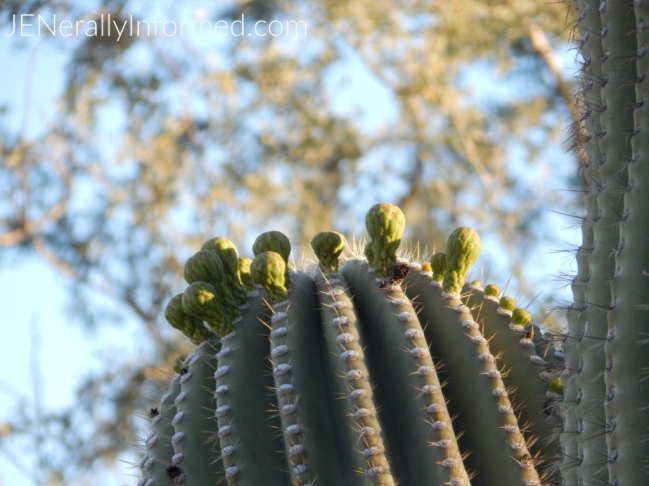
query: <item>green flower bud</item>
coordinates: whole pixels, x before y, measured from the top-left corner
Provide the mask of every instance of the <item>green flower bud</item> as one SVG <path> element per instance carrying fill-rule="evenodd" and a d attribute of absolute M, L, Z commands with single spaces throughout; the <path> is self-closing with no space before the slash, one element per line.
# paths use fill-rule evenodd
<path fill-rule="evenodd" d="M 182 374 L 185 367 L 184 365 L 187 358 L 187 354 L 184 354 L 177 357 L 174 362 L 173 368 L 174 372 L 178 374 Z"/>
<path fill-rule="evenodd" d="M 514 311 L 516 307 L 516 303 L 515 299 L 509 296 L 503 296 L 499 301 L 499 307 L 504 310 L 510 311 Z"/>
<path fill-rule="evenodd" d="M 239 257 L 238 261 L 239 263 L 239 274 L 242 282 L 244 286 L 247 290 L 253 290 L 255 285 L 251 273 L 251 269 L 252 259 L 247 257 Z"/>
<path fill-rule="evenodd" d="M 257 237 L 253 245 L 253 252 L 255 256 L 266 251 L 271 251 L 279 254 L 287 265 L 291 249 L 290 241 L 284 234 L 278 231 L 269 231 L 264 233 L 263 233 Z"/>
<path fill-rule="evenodd" d="M 365 221 L 367 230 L 371 240 L 365 247 L 365 254 L 370 265 L 376 268 L 378 275 L 385 277 L 389 277 L 393 267 L 396 263 L 396 251 L 401 242 L 401 237 L 405 228 L 405 218 L 401 210 L 396 206 L 386 203 L 382 203 L 372 206 L 366 215 Z"/>
<path fill-rule="evenodd" d="M 443 281 L 447 266 L 446 253 L 440 252 L 435 254 L 431 257 L 430 262 L 433 273 L 433 280 L 439 282 Z"/>
<path fill-rule="evenodd" d="M 205 250 L 200 250 L 187 260 L 184 271 L 184 278 L 188 284 L 199 281 L 208 282 L 214 284 L 224 282 L 226 278 L 222 262 L 218 255 L 214 252 Z"/>
<path fill-rule="evenodd" d="M 555 376 L 549 381 L 548 386 L 548 390 L 554 393 L 559 395 L 563 395 L 564 391 L 563 383 L 560 377 L 559 376 Z"/>
<path fill-rule="evenodd" d="M 495 297 L 497 298 L 500 294 L 500 290 L 496 285 L 492 284 L 488 284 L 484 289 L 484 295 L 490 297 Z"/>
<path fill-rule="evenodd" d="M 460 227 L 453 232 L 449 237 L 446 250 L 447 260 L 447 269 L 444 278 L 443 288 L 447 293 L 460 294 L 463 285 L 470 268 L 477 259 L 480 253 L 480 239 L 477 233 L 473 229 L 465 227 Z"/>
<path fill-rule="evenodd" d="M 311 241 L 311 246 L 320 263 L 322 270 L 326 272 L 335 272 L 338 268 L 339 258 L 346 245 L 344 236 L 337 232 L 331 231 L 318 233 Z"/>
<path fill-rule="evenodd" d="M 530 313 L 524 309 L 518 308 L 514 308 L 512 315 L 512 323 L 516 325 L 522 326 L 526 326 L 530 323 L 532 319 Z"/>
<path fill-rule="evenodd" d="M 230 333 L 233 329 L 232 323 L 233 317 L 231 310 L 222 301 L 217 294 L 216 288 L 207 282 L 193 282 L 184 292 L 182 298 L 183 309 L 189 314 L 198 318 L 208 323 L 218 335 L 222 336 Z"/>
<path fill-rule="evenodd" d="M 209 338 L 211 333 L 203 324 L 202 320 L 194 316 L 190 315 L 184 310 L 183 303 L 183 294 L 178 294 L 169 301 L 165 310 L 165 318 L 173 327 L 179 330 L 194 343 L 198 344 Z"/>
<path fill-rule="evenodd" d="M 251 271 L 254 281 L 258 284 L 262 285 L 266 290 L 272 303 L 280 302 L 286 299 L 288 295 L 285 276 L 286 270 L 286 265 L 284 259 L 277 253 L 268 251 L 260 253 L 256 256 L 251 266 Z"/>
<path fill-rule="evenodd" d="M 231 241 L 223 237 L 217 237 L 209 240 L 204 243 L 201 249 L 216 253 L 220 258 L 225 274 L 226 281 L 229 286 L 231 293 L 238 305 L 244 305 L 247 301 L 247 294 L 240 277 L 238 255 L 236 248 Z"/>

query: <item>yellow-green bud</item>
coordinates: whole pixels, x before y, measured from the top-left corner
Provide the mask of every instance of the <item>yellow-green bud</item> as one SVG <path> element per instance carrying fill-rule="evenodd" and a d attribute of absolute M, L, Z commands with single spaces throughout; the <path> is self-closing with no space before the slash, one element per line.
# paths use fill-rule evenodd
<path fill-rule="evenodd" d="M 267 292 L 271 302 L 276 303 L 286 299 L 288 295 L 285 276 L 286 270 L 286 265 L 283 258 L 278 253 L 268 251 L 260 253 L 256 256 L 251 266 L 251 271 L 254 281 L 264 287 Z"/>
<path fill-rule="evenodd" d="M 238 255 L 236 248 L 232 242 L 226 238 L 222 237 L 218 237 L 207 240 L 200 249 L 216 253 L 220 259 L 224 270 L 226 279 L 230 292 L 238 305 L 243 305 L 247 300 L 247 294 L 240 277 Z"/>
<path fill-rule="evenodd" d="M 497 298 L 500 294 L 500 290 L 496 285 L 492 284 L 488 284 L 484 289 L 484 295 L 490 297 L 495 297 Z"/>
<path fill-rule="evenodd" d="M 480 253 L 481 245 L 479 236 L 473 229 L 466 227 L 460 227 L 450 235 L 447 243 L 446 254 L 447 269 L 445 273 L 443 287 L 446 292 L 454 294 L 460 293 L 470 268 L 477 259 Z"/>
<path fill-rule="evenodd" d="M 389 277 L 396 262 L 396 251 L 400 244 L 402 235 L 405 228 L 405 218 L 402 212 L 397 206 L 387 203 L 381 203 L 372 206 L 366 215 L 365 221 L 367 230 L 371 240 L 365 247 L 365 254 L 370 265 L 376 268 L 378 275 L 385 277 Z"/>
<path fill-rule="evenodd" d="M 228 308 L 220 299 L 214 286 L 206 282 L 193 282 L 184 292 L 182 298 L 183 309 L 189 314 L 194 316 L 208 323 L 218 335 L 222 336 L 228 334 L 233 330 L 232 321 L 232 315 Z"/>
<path fill-rule="evenodd" d="M 225 281 L 225 274 L 221 260 L 215 252 L 204 250 L 200 250 L 187 260 L 185 264 L 184 275 L 185 280 L 190 284 L 199 281 L 208 282 L 214 284 Z"/>
<path fill-rule="evenodd" d="M 311 241 L 311 246 L 320 263 L 322 270 L 326 272 L 335 272 L 338 268 L 339 258 L 345 247 L 346 242 L 343 235 L 334 231 L 318 233 Z"/>
<path fill-rule="evenodd" d="M 252 259 L 247 257 L 239 257 L 238 261 L 239 263 L 239 272 L 241 280 L 245 288 L 249 290 L 254 290 L 254 281 L 251 274 L 251 269 Z"/>
<path fill-rule="evenodd" d="M 430 262 L 433 273 L 433 280 L 439 282 L 443 281 L 447 266 L 446 253 L 440 252 L 435 254 L 431 257 Z"/>
<path fill-rule="evenodd" d="M 183 307 L 183 294 L 178 294 L 169 301 L 165 310 L 165 318 L 173 327 L 179 330 L 194 343 L 200 343 L 207 339 L 210 335 L 209 331 L 203 324 L 202 320 L 194 316 L 188 314 Z"/>
<path fill-rule="evenodd" d="M 499 307 L 504 310 L 509 311 L 513 311 L 516 307 L 516 303 L 515 299 L 509 296 L 503 296 L 499 301 Z"/>
<path fill-rule="evenodd" d="M 527 310 L 519 308 L 514 308 L 512 315 L 512 323 L 516 325 L 522 326 L 526 326 L 530 323 L 532 319 L 530 314 Z"/>
<path fill-rule="evenodd" d="M 264 233 L 263 233 L 257 237 L 253 245 L 253 252 L 255 256 L 263 252 L 270 251 L 277 253 L 281 256 L 286 264 L 288 264 L 288 260 L 291 250 L 290 240 L 282 233 L 278 231 L 269 231 Z"/>

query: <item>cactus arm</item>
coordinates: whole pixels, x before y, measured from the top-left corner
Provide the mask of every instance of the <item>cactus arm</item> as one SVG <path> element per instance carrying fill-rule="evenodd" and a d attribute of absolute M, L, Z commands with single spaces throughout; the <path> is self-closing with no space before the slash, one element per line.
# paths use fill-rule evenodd
<path fill-rule="evenodd" d="M 170 463 L 177 468 L 170 484 L 183 484 L 189 486 L 201 486 L 207 484 L 215 484 L 223 478 L 224 474 L 222 462 L 214 459 L 219 457 L 218 445 L 213 433 L 216 428 L 216 420 L 213 412 L 214 404 L 213 390 L 215 385 L 214 372 L 216 365 L 215 354 L 220 344 L 214 338 L 200 344 L 185 363 L 186 372 L 181 375 L 180 380 L 181 391 L 175 399 L 176 413 L 172 421 L 175 431 L 171 440 L 174 446 L 174 454 Z"/>
<path fill-rule="evenodd" d="M 589 262 L 590 279 L 585 289 L 586 307 L 584 311 L 585 324 L 583 337 L 577 344 L 577 350 L 581 358 L 581 367 L 575 378 L 581 393 L 578 403 L 579 434 L 577 439 L 580 449 L 581 463 L 578 470 L 578 477 L 585 486 L 609 482 L 607 438 L 606 430 L 614 425 L 608 421 L 603 400 L 607 393 L 603 370 L 606 365 L 604 346 L 608 331 L 608 314 L 613 305 L 611 287 L 615 272 L 615 254 L 618 249 L 620 223 L 623 212 L 623 195 L 627 185 L 627 166 L 631 158 L 630 135 L 633 131 L 633 121 L 634 91 L 626 88 L 634 85 L 636 78 L 635 64 L 632 55 L 636 50 L 634 13 L 630 2 L 605 1 L 600 3 L 601 37 L 603 54 L 602 71 L 604 81 L 601 91 L 602 102 L 600 115 L 601 127 L 599 142 L 601 158 L 597 166 L 598 175 L 601 185 L 597 198 L 598 214 L 593 216 L 594 246 Z"/>
<path fill-rule="evenodd" d="M 142 486 L 161 486 L 169 483 L 169 476 L 166 469 L 170 465 L 174 450 L 171 439 L 174 433 L 172 421 L 176 413 L 174 401 L 180 392 L 180 375 L 176 375 L 171 382 L 167 393 L 162 396 L 158 406 L 150 410 L 149 414 L 151 421 L 151 433 L 146 437 L 144 445 L 147 452 L 140 464 L 143 478 Z"/>
<path fill-rule="evenodd" d="M 351 459 L 342 452 L 346 449 L 339 441 L 334 418 L 336 407 L 324 370 L 325 353 L 314 280 L 307 275 L 292 272 L 288 300 L 273 304 L 274 313 L 271 319 L 271 359 L 274 381 L 292 484 L 298 485 L 311 484 L 346 484 L 353 472 L 349 465 Z"/>
<path fill-rule="evenodd" d="M 473 485 L 515 484 L 540 485 L 540 481 L 524 438 L 521 432 L 494 357 L 490 351 L 488 342 L 482 335 L 468 308 L 459 299 L 457 294 L 444 292 L 438 285 L 434 285 L 430 275 L 412 271 L 407 276 L 406 293 L 421 304 L 419 315 L 434 359 L 453 372 L 444 389 L 449 402 L 449 411 L 458 417 L 457 428 L 465 434 L 459 439 L 464 450 L 471 453 L 466 460 L 468 468 L 476 473 Z M 471 398 L 467 398 L 467 388 L 471 389 Z"/>
<path fill-rule="evenodd" d="M 547 362 L 536 353 L 533 336 L 529 331 L 530 323 L 523 320 L 523 312 L 519 309 L 515 309 L 516 315 L 512 317 L 513 311 L 501 307 L 499 299 L 485 295 L 482 290 L 465 286 L 461 299 L 470 309 L 476 320 L 480 325 L 484 336 L 488 339 L 491 352 L 498 357 L 499 363 L 503 365 L 503 380 L 510 393 L 510 399 L 520 423 L 524 425 L 526 436 L 539 439 L 531 445 L 532 456 L 538 456 L 548 464 L 548 469 L 554 465 L 548 461 L 559 461 L 560 451 L 558 440 L 548 443 L 547 439 L 555 436 L 561 425 L 548 417 L 546 409 L 548 374 L 546 370 Z"/>
<path fill-rule="evenodd" d="M 341 273 L 318 273 L 315 278 L 318 292 L 326 345 L 330 355 L 331 369 L 335 396 L 339 398 L 336 402 L 340 405 L 346 426 L 345 432 L 351 451 L 354 469 L 362 471 L 353 484 L 368 484 L 374 486 L 391 486 L 395 484 L 385 452 L 382 429 L 379 422 L 365 357 L 364 347 L 361 339 L 359 326 L 347 285 Z M 346 378 L 356 371 L 360 371 L 358 379 L 352 381 Z M 338 263 L 327 260 L 326 268 L 336 268 Z"/>
<path fill-rule="evenodd" d="M 369 273 L 367 264 L 356 261 L 348 261 L 341 270 L 349 284 L 360 319 L 370 372 L 375 378 L 375 393 L 383 419 L 384 431 L 388 441 L 388 452 L 395 476 L 410 485 L 452 484 L 465 486 L 469 483 L 438 378 L 420 324 L 409 300 L 398 286 L 382 289 L 376 281 L 376 273 Z"/>
<path fill-rule="evenodd" d="M 218 424 L 218 433 L 227 481 L 230 486 L 254 486 L 258 485 L 283 486 L 289 482 L 281 438 L 277 433 L 280 423 L 272 408 L 277 406 L 272 391 L 273 381 L 267 359 L 268 351 L 268 329 L 261 323 L 270 320 L 270 313 L 258 290 L 250 293 L 248 306 L 242 310 L 241 317 L 235 321 L 233 333 L 225 337 L 217 358 L 215 374 L 216 415 Z"/>
<path fill-rule="evenodd" d="M 634 130 L 631 140 L 632 156 L 628 165 L 629 184 L 625 191 L 624 215 L 620 227 L 620 247 L 616 257 L 616 275 L 613 281 L 613 307 L 609 314 L 609 324 L 606 346 L 606 376 L 607 386 L 606 405 L 609 423 L 615 425 L 609 433 L 609 460 L 610 484 L 631 485 L 649 484 L 649 471 L 646 466 L 649 455 L 649 411 L 647 407 L 649 356 L 646 345 L 649 316 L 647 306 L 649 299 L 649 254 L 647 250 L 649 239 L 649 222 L 646 215 L 649 205 L 649 96 L 649 82 L 646 78 L 649 71 L 649 2 L 642 0 L 634 2 L 638 45 L 636 61 L 638 75 L 635 81 L 635 93 Z"/>

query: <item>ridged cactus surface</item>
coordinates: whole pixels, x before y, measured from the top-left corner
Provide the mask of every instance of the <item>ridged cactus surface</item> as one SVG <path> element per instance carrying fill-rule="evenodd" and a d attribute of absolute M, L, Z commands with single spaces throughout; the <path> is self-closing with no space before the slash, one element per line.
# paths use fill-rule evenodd
<path fill-rule="evenodd" d="M 480 237 L 470 228 L 459 228 L 449 238 L 445 254 L 435 254 L 429 262 L 410 262 L 396 257 L 406 219 L 398 207 L 383 203 L 371 208 L 365 221 L 370 238 L 365 247 L 365 257 L 340 258 L 346 245 L 343 235 L 332 231 L 316 234 L 311 243 L 319 262 L 301 271 L 289 268 L 290 242 L 279 232 L 263 233 L 253 245 L 254 261 L 239 258 L 232 244 L 224 238 L 212 238 L 186 264 L 187 289 L 170 301 L 166 314 L 169 322 L 197 344 L 196 351 L 185 360 L 153 417 L 142 463 L 142 485 L 182 484 L 277 485 L 510 485 L 531 486 L 559 482 L 548 465 L 560 460 L 556 445 L 543 446 L 539 436 L 558 428 L 547 401 L 553 371 L 546 361 L 536 354 L 529 314 L 516 306 L 512 299 L 485 292 L 478 284 L 466 285 L 465 280 L 480 251 Z M 491 334 L 499 335 L 498 351 L 490 350 Z"/>

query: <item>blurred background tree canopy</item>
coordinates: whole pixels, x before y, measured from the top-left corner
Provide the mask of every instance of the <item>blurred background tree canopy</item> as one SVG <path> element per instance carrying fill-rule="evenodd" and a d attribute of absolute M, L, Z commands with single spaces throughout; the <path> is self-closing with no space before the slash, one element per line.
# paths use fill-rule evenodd
<path fill-rule="evenodd" d="M 8 120 L 8 106 L 0 113 L 0 257 L 5 265 L 15 249 L 39 255 L 67 277 L 74 318 L 87 326 L 110 326 L 129 319 L 141 323 L 142 339 L 151 342 L 149 355 L 115 359 L 105 371 L 82 382 L 74 409 L 46 416 L 46 430 L 35 431 L 29 416 L 18 414 L 6 435 L 40 434 L 51 449 L 39 462 L 51 484 L 79 484 L 79 474 L 101 463 L 109 464 L 136 440 L 134 411 L 147 409 L 141 397 L 155 397 L 173 358 L 187 347 L 160 317 L 166 301 L 179 288 L 183 261 L 208 237 L 227 234 L 246 255 L 256 232 L 277 228 L 289 234 L 299 254 L 310 255 L 304 244 L 318 231 L 334 228 L 349 235 L 362 233 L 364 211 L 373 203 L 385 199 L 400 205 L 408 218 L 408 240 L 426 242 L 425 257 L 458 224 L 473 225 L 490 246 L 482 264 L 498 269 L 498 278 L 539 311 L 538 280 L 521 277 L 533 262 L 539 265 L 539 245 L 560 241 L 550 230 L 551 208 L 569 205 L 570 193 L 557 190 L 575 188 L 580 153 L 566 151 L 566 126 L 579 127 L 579 114 L 573 103 L 572 13 L 564 2 L 459 0 L 453 2 L 365 0 L 242 0 L 235 2 L 0 0 L 0 17 L 8 30 L 15 15 L 32 14 L 76 20 L 129 19 L 187 19 L 195 22 L 244 19 L 248 28 L 258 21 L 280 20 L 284 35 L 215 35 L 190 29 L 182 35 L 131 35 L 79 36 L 72 41 L 53 36 L 43 40 L 66 54 L 65 85 L 46 127 L 33 135 Z M 13 49 L 28 51 L 29 41 L 5 38 Z M 91 297 L 94 291 L 108 298 L 99 306 Z"/>

